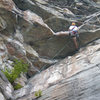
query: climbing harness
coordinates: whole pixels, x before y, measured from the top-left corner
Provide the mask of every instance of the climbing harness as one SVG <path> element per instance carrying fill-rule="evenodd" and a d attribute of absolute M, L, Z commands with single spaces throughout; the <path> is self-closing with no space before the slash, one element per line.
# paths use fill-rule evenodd
<path fill-rule="evenodd" d="M 79 32 L 75 31 L 74 30 L 76 26 L 74 26 L 69 32 L 69 36 L 73 37 L 78 35 L 78 33 Z"/>

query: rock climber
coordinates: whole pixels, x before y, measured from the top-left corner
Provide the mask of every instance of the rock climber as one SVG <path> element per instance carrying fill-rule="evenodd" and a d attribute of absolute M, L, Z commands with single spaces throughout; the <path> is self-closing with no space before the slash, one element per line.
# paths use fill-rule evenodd
<path fill-rule="evenodd" d="M 76 26 L 75 22 L 72 22 L 71 26 L 70 26 L 68 31 L 63 32 L 63 31 L 55 33 L 53 34 L 56 35 L 67 35 L 71 37 L 74 43 L 76 50 L 80 49 L 79 48 L 77 39 L 79 38 L 79 33 L 78 32 L 79 28 Z"/>
<path fill-rule="evenodd" d="M 69 37 L 70 35 L 74 43 L 76 50 L 78 50 L 79 46 L 78 45 L 77 38 L 79 38 L 78 29 L 78 28 L 74 22 L 72 22 L 72 24 L 69 28 Z"/>

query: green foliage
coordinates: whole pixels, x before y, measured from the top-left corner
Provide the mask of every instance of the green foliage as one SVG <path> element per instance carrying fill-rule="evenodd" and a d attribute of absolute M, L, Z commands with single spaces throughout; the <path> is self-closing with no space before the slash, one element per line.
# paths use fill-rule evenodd
<path fill-rule="evenodd" d="M 37 98 L 42 96 L 42 92 L 43 91 L 39 90 L 35 92 L 35 95 Z"/>
<path fill-rule="evenodd" d="M 21 84 L 17 84 L 13 86 L 15 91 L 16 90 L 17 90 L 23 87 L 24 86 L 19 85 Z"/>
<path fill-rule="evenodd" d="M 37 98 L 38 96 L 38 92 L 36 90 L 35 95 Z"/>
<path fill-rule="evenodd" d="M 23 72 L 23 73 L 28 71 L 28 64 L 25 64 L 24 61 L 20 60 L 20 61 L 16 59 L 15 58 L 13 65 L 14 63 L 14 68 L 10 73 L 7 69 L 4 71 L 3 72 L 10 82 L 13 83 L 15 79 L 19 77 L 22 72 Z"/>

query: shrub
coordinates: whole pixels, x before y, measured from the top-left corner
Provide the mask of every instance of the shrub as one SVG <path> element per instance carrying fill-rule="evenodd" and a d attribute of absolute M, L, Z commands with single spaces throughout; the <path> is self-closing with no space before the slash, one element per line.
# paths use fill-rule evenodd
<path fill-rule="evenodd" d="M 43 91 L 39 90 L 35 92 L 35 96 L 38 98 L 42 96 L 42 92 Z"/>
<path fill-rule="evenodd" d="M 15 91 L 16 90 L 17 90 L 23 87 L 23 85 L 22 87 L 19 83 L 13 86 Z"/>
<path fill-rule="evenodd" d="M 22 72 L 24 73 L 28 71 L 28 64 L 24 63 L 24 61 L 20 60 L 20 61 L 16 59 L 15 58 L 13 65 L 14 63 L 14 67 L 12 71 L 10 73 L 7 69 L 4 71 L 3 72 L 10 82 L 13 83 L 15 79 L 19 77 Z"/>

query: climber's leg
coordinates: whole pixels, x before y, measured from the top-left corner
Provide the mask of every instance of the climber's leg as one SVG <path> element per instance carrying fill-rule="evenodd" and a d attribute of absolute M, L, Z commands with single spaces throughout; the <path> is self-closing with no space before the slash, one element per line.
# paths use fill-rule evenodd
<path fill-rule="evenodd" d="M 78 50 L 78 46 L 77 39 L 78 38 L 74 37 L 72 38 L 75 46 L 76 50 Z"/>

